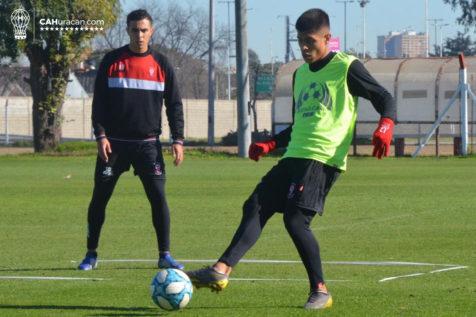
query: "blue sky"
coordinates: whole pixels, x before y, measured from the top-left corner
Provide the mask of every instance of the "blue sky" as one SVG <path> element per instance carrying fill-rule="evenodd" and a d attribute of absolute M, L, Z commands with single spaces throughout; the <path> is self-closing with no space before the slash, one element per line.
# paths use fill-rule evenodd
<path fill-rule="evenodd" d="M 248 46 L 259 54 L 261 62 L 269 62 L 272 56 L 277 56 L 276 60 L 284 60 L 285 48 L 285 22 L 284 15 L 289 15 L 291 23 L 294 23 L 301 13 L 310 8 L 318 7 L 324 10 L 330 15 L 332 35 L 341 38 L 341 47 L 343 47 L 344 31 L 344 5 L 333 0 L 247 0 L 248 12 Z M 367 51 L 375 56 L 377 49 L 377 36 L 387 34 L 391 31 L 413 30 L 419 32 L 425 32 L 425 0 L 370 0 L 366 7 L 366 23 Z M 457 31 L 463 32 L 465 28 L 457 24 L 456 20 L 460 15 L 460 10 L 454 11 L 441 0 L 428 0 L 429 6 L 429 18 L 444 19 L 441 23 L 450 24 L 442 28 L 443 38 L 456 35 Z M 347 48 L 356 48 L 360 53 L 362 37 L 362 11 L 357 1 L 347 5 Z M 227 5 L 219 0 L 215 0 L 215 17 L 217 23 L 227 25 Z M 191 3 L 196 6 L 201 7 L 208 12 L 209 0 L 174 0 L 184 4 Z M 434 43 L 434 27 L 430 22 L 429 31 L 431 50 Z M 232 25 L 234 27 L 234 4 L 230 4 Z M 301 57 L 296 44 L 292 47 L 297 58 Z M 148 0 L 155 3 L 165 4 L 167 0 Z M 132 1 L 125 1 L 127 11 L 130 7 Z M 440 32 L 438 27 L 437 32 L 439 37 Z M 474 33 L 474 29 L 469 32 Z"/>

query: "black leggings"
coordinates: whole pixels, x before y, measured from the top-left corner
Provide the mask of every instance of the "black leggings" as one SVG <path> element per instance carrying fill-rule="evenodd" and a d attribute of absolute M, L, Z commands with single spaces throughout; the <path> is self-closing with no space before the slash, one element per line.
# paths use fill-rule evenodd
<path fill-rule="evenodd" d="M 152 221 L 155 229 L 158 247 L 159 251 L 169 251 L 170 239 L 169 241 L 170 225 L 170 221 L 169 210 L 165 196 L 165 178 L 159 178 L 149 175 L 139 175 L 145 191 L 151 205 L 152 213 Z M 105 210 L 108 202 L 112 194 L 120 174 L 109 177 L 96 177 L 95 182 L 92 199 L 89 206 L 88 213 L 88 225 L 87 248 L 94 251 L 98 246 L 101 229 L 105 219 Z"/>
<path fill-rule="evenodd" d="M 306 269 L 310 283 L 310 288 L 315 289 L 319 283 L 324 283 L 319 247 L 318 243 L 310 228 L 310 224 L 316 212 L 296 206 L 292 204 L 288 204 L 283 213 L 283 219 L 285 226 L 295 245 L 302 261 Z M 275 212 L 271 208 L 267 208 L 259 204 L 258 192 L 254 192 L 251 196 L 245 203 L 243 207 L 243 216 L 240 224 L 229 246 L 219 260 L 229 266 L 234 267 L 244 255 L 257 241 L 264 227 L 267 222 Z"/>

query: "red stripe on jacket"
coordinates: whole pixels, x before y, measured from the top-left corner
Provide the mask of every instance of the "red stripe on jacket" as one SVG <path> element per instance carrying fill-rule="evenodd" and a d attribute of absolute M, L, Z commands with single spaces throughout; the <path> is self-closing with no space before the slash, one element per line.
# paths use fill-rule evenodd
<path fill-rule="evenodd" d="M 108 69 L 108 78 L 127 78 L 154 81 L 164 83 L 165 81 L 165 72 L 152 56 L 153 55 L 141 56 L 135 56 L 125 53 L 111 64 Z"/>

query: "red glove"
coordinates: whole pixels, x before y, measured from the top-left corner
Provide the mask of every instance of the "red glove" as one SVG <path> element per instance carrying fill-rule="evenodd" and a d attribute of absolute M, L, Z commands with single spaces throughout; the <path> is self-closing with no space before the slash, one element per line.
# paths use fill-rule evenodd
<path fill-rule="evenodd" d="M 276 141 L 272 140 L 269 141 L 261 143 L 252 143 L 249 148 L 249 158 L 253 160 L 257 161 L 259 160 L 261 156 L 263 156 L 272 151 L 276 148 Z"/>
<path fill-rule="evenodd" d="M 373 136 L 372 143 L 374 147 L 372 155 L 380 159 L 384 156 L 388 156 L 390 148 L 391 141 L 393 136 L 394 122 L 389 118 L 384 118 L 380 119 L 377 129 L 374 131 Z"/>

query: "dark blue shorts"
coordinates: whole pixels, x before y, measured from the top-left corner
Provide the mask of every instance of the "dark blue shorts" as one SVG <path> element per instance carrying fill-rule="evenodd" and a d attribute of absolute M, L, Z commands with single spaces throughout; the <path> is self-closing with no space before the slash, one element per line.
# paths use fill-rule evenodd
<path fill-rule="evenodd" d="M 131 165 L 134 167 L 134 175 L 151 176 L 154 178 L 160 178 L 165 179 L 165 166 L 162 151 L 162 146 L 158 140 L 136 141 L 129 141 L 109 140 L 111 145 L 112 152 L 109 156 L 109 160 L 106 164 L 98 155 L 97 159 L 95 173 L 95 178 L 108 178 L 112 176 L 118 176 L 124 172 L 129 170 Z"/>
<path fill-rule="evenodd" d="M 340 174 L 340 170 L 315 160 L 296 158 L 283 158 L 265 175 L 257 186 L 253 194 L 257 194 L 260 205 L 264 206 L 268 209 L 277 212 L 283 212 L 285 208 L 292 206 L 300 207 L 318 213 L 322 215 L 324 209 L 325 199 L 332 186 Z"/>

